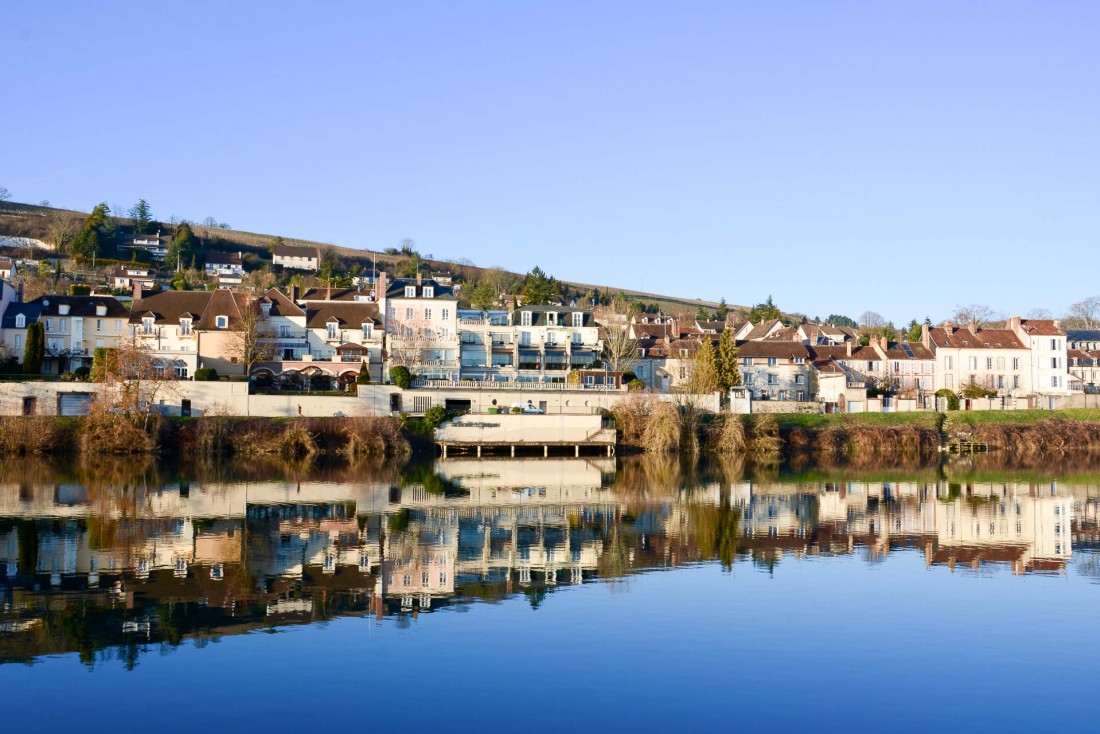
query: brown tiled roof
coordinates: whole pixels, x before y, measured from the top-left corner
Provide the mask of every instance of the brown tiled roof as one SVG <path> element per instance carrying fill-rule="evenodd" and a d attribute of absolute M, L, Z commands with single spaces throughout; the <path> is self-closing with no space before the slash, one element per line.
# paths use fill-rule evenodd
<path fill-rule="evenodd" d="M 655 337 L 663 337 L 672 333 L 672 328 L 670 324 L 646 324 L 637 323 L 630 325 L 638 339 L 648 336 Z"/>
<path fill-rule="evenodd" d="M 792 326 L 785 326 L 776 330 L 771 334 L 763 338 L 763 340 L 770 341 L 801 341 L 798 331 L 798 327 Z"/>
<path fill-rule="evenodd" d="M 356 297 L 365 298 L 372 292 L 369 290 L 360 290 L 356 288 L 334 288 L 320 287 L 306 289 L 299 297 L 300 301 L 349 301 L 356 302 Z"/>
<path fill-rule="evenodd" d="M 272 304 L 270 314 L 274 316 L 305 316 L 305 311 L 290 300 L 290 298 L 277 289 L 272 288 L 265 293 L 264 297 L 270 300 Z"/>
<path fill-rule="evenodd" d="M 314 247 L 287 245 L 277 245 L 273 251 L 274 256 L 287 257 L 319 258 L 319 249 Z"/>
<path fill-rule="evenodd" d="M 373 323 L 377 326 L 381 321 L 377 303 L 337 301 L 330 302 L 313 302 L 307 309 L 307 319 L 306 324 L 308 328 L 325 328 L 330 319 L 334 319 L 342 326 L 350 326 L 357 329 L 362 323 Z"/>
<path fill-rule="evenodd" d="M 818 360 L 813 361 L 813 365 L 819 372 L 826 373 L 845 373 L 845 370 L 831 358 Z"/>
<path fill-rule="evenodd" d="M 834 346 L 816 345 L 811 348 L 811 350 L 817 359 L 831 358 L 840 361 L 846 360 L 875 361 L 882 359 L 878 354 L 871 346 L 861 346 L 855 343 L 852 347 L 851 356 L 847 351 L 847 346 Z"/>
<path fill-rule="evenodd" d="M 778 320 L 768 320 L 755 325 L 752 328 L 745 337 L 746 340 L 755 340 L 764 338 L 767 334 L 769 330 L 773 328 L 777 324 L 781 326 L 782 322 Z"/>
<path fill-rule="evenodd" d="M 930 335 L 933 343 L 938 347 L 980 349 L 1027 349 L 1013 331 L 1006 329 L 979 329 L 973 332 L 968 328 L 953 328 L 938 327 L 930 329 Z"/>
<path fill-rule="evenodd" d="M 1056 325 L 1053 320 L 1045 319 L 1021 319 L 1021 329 L 1030 335 L 1041 336 L 1063 336 L 1066 332 Z"/>
<path fill-rule="evenodd" d="M 738 357 L 780 358 L 789 359 L 798 357 L 809 359 L 813 356 L 805 344 L 799 341 L 748 341 L 738 345 Z"/>
<path fill-rule="evenodd" d="M 216 329 L 216 316 L 228 316 L 228 328 L 232 328 L 239 324 L 242 310 L 249 301 L 256 298 L 252 295 L 220 289 L 213 291 L 164 291 L 153 294 L 133 303 L 129 323 L 140 323 L 145 315 L 152 314 L 158 324 L 178 323 L 181 317 L 199 315 L 193 326 L 197 329 Z"/>

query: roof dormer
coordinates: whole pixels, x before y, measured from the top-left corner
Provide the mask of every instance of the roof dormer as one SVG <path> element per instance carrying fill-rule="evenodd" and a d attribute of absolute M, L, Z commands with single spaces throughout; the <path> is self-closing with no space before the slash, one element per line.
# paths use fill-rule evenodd
<path fill-rule="evenodd" d="M 422 290 L 422 294 L 424 298 L 434 298 L 434 286 L 423 286 Z"/>
<path fill-rule="evenodd" d="M 406 298 L 416 298 L 416 285 L 410 285 L 404 287 L 404 294 Z"/>
<path fill-rule="evenodd" d="M 26 328 L 26 315 L 21 313 L 16 315 L 15 320 L 15 327 L 21 329 Z"/>

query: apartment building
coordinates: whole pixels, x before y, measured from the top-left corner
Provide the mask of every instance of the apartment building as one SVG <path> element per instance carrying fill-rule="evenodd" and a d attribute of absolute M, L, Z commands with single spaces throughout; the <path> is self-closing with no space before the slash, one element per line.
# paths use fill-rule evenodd
<path fill-rule="evenodd" d="M 26 303 L 10 302 L 5 309 L 0 327 L 2 341 L 16 358 L 22 361 L 29 326 L 36 322 L 42 322 L 45 338 L 45 357 L 43 368 L 44 374 L 59 374 L 90 366 L 96 347 L 115 347 L 127 333 L 128 312 L 117 299 L 111 296 L 73 296 L 45 295 Z"/>
<path fill-rule="evenodd" d="M 318 248 L 314 247 L 286 245 L 276 245 L 273 250 L 273 264 L 287 268 L 317 272 L 320 267 L 320 252 Z"/>
<path fill-rule="evenodd" d="M 460 350 L 458 332 L 458 300 L 453 288 L 422 277 L 389 280 L 386 273 L 381 272 L 375 286 L 386 334 L 389 366 L 404 365 L 423 379 L 458 380 L 461 373 Z"/>
<path fill-rule="evenodd" d="M 1081 389 L 1088 392 L 1100 391 L 1100 330 L 1073 329 L 1066 331 L 1068 367 L 1070 373 L 1079 380 Z"/>

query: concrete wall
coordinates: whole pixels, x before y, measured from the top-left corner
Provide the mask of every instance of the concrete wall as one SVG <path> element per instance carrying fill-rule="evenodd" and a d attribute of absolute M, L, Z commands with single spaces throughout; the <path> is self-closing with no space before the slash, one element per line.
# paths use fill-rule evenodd
<path fill-rule="evenodd" d="M 420 388 L 404 391 L 392 385 L 360 385 L 358 390 L 368 415 L 390 415 L 392 394 L 400 396 L 400 411 L 418 415 L 434 405 L 445 406 L 447 400 L 469 400 L 471 413 L 486 414 L 490 408 L 509 409 L 513 404 L 530 402 L 537 407 L 543 407 L 547 414 L 556 415 L 568 414 L 577 415 L 591 414 L 603 409 L 610 409 L 620 402 L 637 394 L 622 390 L 576 389 L 523 389 L 495 387 L 490 383 L 480 388 Z M 711 395 L 651 394 L 646 396 L 662 401 L 680 404 L 689 402 L 704 411 L 717 412 L 719 407 L 718 393 Z"/>
<path fill-rule="evenodd" d="M 823 405 L 815 401 L 786 401 L 770 400 L 764 401 L 756 400 L 751 403 L 751 413 L 757 414 L 802 413 L 821 413 L 823 410 Z"/>
<path fill-rule="evenodd" d="M 602 434 L 602 418 L 598 415 L 467 415 L 446 423 L 436 431 L 436 440 L 441 443 L 468 443 L 532 445 L 557 444 L 583 444 L 607 439 Z M 610 441 L 614 441 L 614 431 L 607 431 Z"/>

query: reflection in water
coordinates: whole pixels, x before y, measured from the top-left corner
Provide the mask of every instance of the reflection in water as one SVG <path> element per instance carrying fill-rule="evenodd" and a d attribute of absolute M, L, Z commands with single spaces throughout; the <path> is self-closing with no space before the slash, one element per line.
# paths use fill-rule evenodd
<path fill-rule="evenodd" d="M 1098 578 L 1096 510 L 1100 489 L 1085 476 L 1069 482 L 1010 474 L 924 472 L 907 476 L 844 475 L 744 477 L 740 466 L 691 467 L 648 459 L 616 464 L 614 459 L 447 460 L 432 467 L 346 467 L 265 475 L 254 466 L 245 476 L 216 473 L 183 480 L 177 470 L 150 464 L 61 467 L 22 462 L 0 473 L 0 661 L 28 660 L 49 653 L 77 652 L 86 664 L 116 656 L 132 666 L 143 651 L 232 634 L 348 615 L 370 615 L 407 625 L 409 618 L 445 607 L 524 594 L 535 607 L 557 588 L 711 560 L 732 571 L 742 562 L 774 574 L 785 557 L 851 555 L 876 563 L 897 550 L 920 553 L 927 568 L 971 573 L 1002 568 L 1016 574 L 1064 572 L 1071 562 L 1083 574 Z"/>

